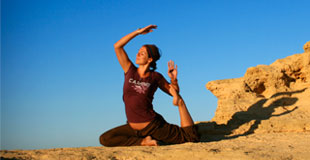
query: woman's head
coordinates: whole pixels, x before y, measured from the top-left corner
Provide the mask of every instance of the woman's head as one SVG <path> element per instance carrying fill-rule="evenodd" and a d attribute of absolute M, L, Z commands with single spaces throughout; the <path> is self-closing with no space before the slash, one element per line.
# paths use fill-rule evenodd
<path fill-rule="evenodd" d="M 156 70 L 156 61 L 159 60 L 161 55 L 160 55 L 158 47 L 156 45 L 146 44 L 141 47 L 137 55 L 136 60 L 136 64 L 140 64 L 139 65 L 150 63 L 150 67 L 152 71 Z"/>

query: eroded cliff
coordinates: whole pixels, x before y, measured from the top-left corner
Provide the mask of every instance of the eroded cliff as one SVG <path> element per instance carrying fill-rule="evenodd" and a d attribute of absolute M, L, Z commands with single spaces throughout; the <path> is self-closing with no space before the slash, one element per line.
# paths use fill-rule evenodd
<path fill-rule="evenodd" d="M 218 99 L 218 104 L 215 115 L 211 122 L 205 122 L 198 124 L 201 133 L 214 134 L 223 134 L 227 137 L 246 135 L 254 133 L 285 132 L 306 132 L 310 131 L 310 41 L 304 45 L 305 52 L 300 54 L 295 54 L 286 58 L 277 60 L 273 63 L 269 65 L 260 65 L 248 68 L 244 77 L 233 79 L 219 80 L 208 82 L 206 86 Z"/>

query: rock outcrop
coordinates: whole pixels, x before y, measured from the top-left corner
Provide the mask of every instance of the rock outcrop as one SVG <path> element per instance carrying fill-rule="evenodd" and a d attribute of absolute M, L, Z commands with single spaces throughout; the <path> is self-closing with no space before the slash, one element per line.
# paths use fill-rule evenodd
<path fill-rule="evenodd" d="M 310 131 L 310 41 L 304 45 L 305 52 L 301 54 L 296 54 L 276 61 L 270 65 L 259 65 L 255 67 L 248 68 L 244 77 L 233 79 L 219 80 L 208 82 L 206 86 L 218 99 L 218 104 L 215 115 L 211 122 L 202 122 L 198 124 L 201 134 L 222 134 L 226 137 L 233 137 L 255 133 L 284 132 L 306 132 Z"/>

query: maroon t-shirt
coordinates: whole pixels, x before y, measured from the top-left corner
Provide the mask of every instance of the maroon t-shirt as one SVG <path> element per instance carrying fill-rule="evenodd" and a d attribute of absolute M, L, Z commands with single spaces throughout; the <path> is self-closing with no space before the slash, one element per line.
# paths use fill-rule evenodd
<path fill-rule="evenodd" d="M 129 69 L 126 73 L 125 76 L 125 80 L 123 90 L 123 100 L 125 104 L 126 115 L 127 117 L 128 122 L 138 123 L 152 121 L 155 117 L 157 113 L 153 110 L 153 104 L 152 106 L 153 96 L 159 85 L 159 82 L 163 77 L 160 73 L 152 71 L 148 77 L 144 78 L 140 78 L 139 73 L 138 75 L 137 69 L 132 63 Z"/>

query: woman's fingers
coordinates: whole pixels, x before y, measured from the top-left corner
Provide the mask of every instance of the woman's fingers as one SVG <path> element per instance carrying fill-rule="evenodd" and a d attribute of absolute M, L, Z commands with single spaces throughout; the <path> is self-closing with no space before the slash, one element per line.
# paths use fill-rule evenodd
<path fill-rule="evenodd" d="M 169 61 L 168 64 L 168 68 L 169 72 L 173 71 L 173 66 L 171 61 Z"/>
<path fill-rule="evenodd" d="M 169 68 L 172 68 L 173 67 L 173 63 L 172 62 L 174 61 L 170 60 L 168 63 Z"/>
<path fill-rule="evenodd" d="M 148 32 L 153 32 L 152 28 L 153 29 L 156 29 L 158 27 L 155 25 L 149 25 L 145 27 L 144 26 L 142 33 L 143 34 L 150 33 Z"/>
<path fill-rule="evenodd" d="M 156 29 L 158 27 L 155 25 L 149 25 L 146 27 L 144 28 L 149 28 L 149 29 L 153 28 Z"/>
<path fill-rule="evenodd" d="M 168 66 L 169 70 L 172 69 L 176 68 L 175 67 L 174 61 L 170 60 L 168 63 Z"/>
<path fill-rule="evenodd" d="M 168 62 L 168 69 L 169 71 L 171 67 L 170 62 L 169 60 Z"/>

